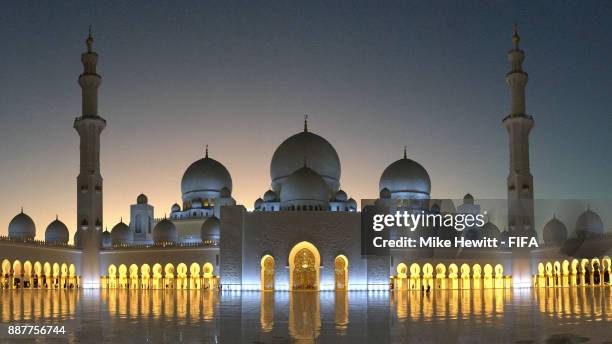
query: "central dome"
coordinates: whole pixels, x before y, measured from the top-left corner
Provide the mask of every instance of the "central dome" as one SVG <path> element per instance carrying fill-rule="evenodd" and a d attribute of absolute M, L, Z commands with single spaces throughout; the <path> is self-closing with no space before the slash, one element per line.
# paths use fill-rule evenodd
<path fill-rule="evenodd" d="M 292 206 L 308 209 L 316 207 L 319 210 L 327 209 L 327 204 L 330 197 L 330 190 L 324 179 L 311 168 L 304 166 L 291 174 L 284 184 L 280 196 L 283 209 L 288 209 Z"/>
<path fill-rule="evenodd" d="M 335 192 L 339 190 L 341 170 L 340 161 L 337 153 L 333 146 L 324 138 L 308 131 L 306 127 L 303 132 L 294 135 L 285 140 L 276 150 L 273 155 L 270 168 L 270 173 L 272 181 L 272 189 L 278 194 L 284 182 L 291 174 L 304 166 L 305 159 L 309 167 L 323 178 L 331 190 Z"/>
<path fill-rule="evenodd" d="M 232 187 L 232 179 L 227 169 L 219 162 L 207 156 L 196 161 L 189 166 L 182 177 L 181 185 L 181 189 L 184 201 L 206 199 L 213 197 L 218 197 L 221 190 L 225 188 L 231 191 Z"/>
<path fill-rule="evenodd" d="M 387 167 L 382 174 L 379 183 L 379 190 L 388 189 L 394 198 L 429 199 L 431 190 L 431 183 L 430 178 L 425 168 L 415 161 L 407 158 L 405 154 L 402 159 L 396 161 Z"/>

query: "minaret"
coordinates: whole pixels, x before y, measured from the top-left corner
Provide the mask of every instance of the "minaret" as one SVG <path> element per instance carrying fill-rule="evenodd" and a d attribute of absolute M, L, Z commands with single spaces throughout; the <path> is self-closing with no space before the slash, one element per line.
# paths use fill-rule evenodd
<path fill-rule="evenodd" d="M 511 113 L 503 119 L 503 123 L 507 130 L 509 135 L 510 160 L 509 167 L 509 174 L 507 179 L 509 212 L 509 230 L 511 234 L 531 236 L 535 234 L 533 223 L 534 214 L 533 207 L 533 178 L 530 172 L 529 151 L 529 134 L 534 125 L 533 116 L 526 114 L 525 89 L 528 79 L 528 74 L 521 68 L 525 57 L 524 53 L 519 47 L 520 38 L 515 24 L 513 37 L 513 49 L 508 52 L 508 57 L 511 63 L 511 69 L 506 75 L 506 80 L 511 92 Z"/>
<path fill-rule="evenodd" d="M 525 89 L 528 79 L 528 74 L 522 69 L 525 53 L 519 48 L 520 38 L 515 24 L 512 38 L 513 48 L 508 53 L 508 58 L 511 63 L 511 69 L 506 75 L 506 80 L 511 92 L 511 112 L 502 121 L 509 134 L 509 148 L 510 152 L 509 167 L 509 174 L 507 179 L 508 201 L 508 225 L 510 236 L 536 236 L 534 225 L 533 184 L 533 178 L 530 172 L 529 147 L 529 134 L 534 125 L 533 116 L 526 114 Z M 528 250 L 516 249 L 513 252 L 513 265 L 512 269 L 513 281 L 514 285 L 529 284 L 531 273 L 528 258 L 529 254 Z"/>
<path fill-rule="evenodd" d="M 81 233 L 82 254 L 81 259 L 81 287 L 90 288 L 98 288 L 100 281 L 100 265 L 99 256 L 103 215 L 102 199 L 103 181 L 100 171 L 100 134 L 106 125 L 106 121 L 98 115 L 97 102 L 97 96 L 98 88 L 101 82 L 101 77 L 96 72 L 98 55 L 92 51 L 93 41 L 90 28 L 89 34 L 86 40 L 87 51 L 81 54 L 81 60 L 85 69 L 79 77 L 78 82 L 82 89 L 82 115 L 74 120 L 74 126 L 80 137 L 80 170 L 77 179 L 77 226 Z"/>

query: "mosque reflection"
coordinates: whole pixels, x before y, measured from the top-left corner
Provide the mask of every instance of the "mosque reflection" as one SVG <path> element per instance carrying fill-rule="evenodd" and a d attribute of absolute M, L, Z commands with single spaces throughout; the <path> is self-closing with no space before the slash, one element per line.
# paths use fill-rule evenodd
<path fill-rule="evenodd" d="M 99 307 L 95 313 L 100 319 L 133 320 L 137 323 L 147 319 L 166 321 L 171 320 L 180 325 L 200 326 L 205 323 L 210 323 L 208 329 L 218 335 L 227 326 L 230 330 L 251 318 L 250 314 L 259 314 L 248 327 L 255 325 L 262 338 L 274 338 L 280 334 L 296 340 L 309 342 L 323 336 L 321 331 L 331 331 L 337 336 L 349 335 L 362 330 L 364 315 L 373 304 L 376 315 L 396 319 L 395 326 L 401 327 L 405 324 L 444 320 L 471 324 L 488 323 L 501 323 L 520 315 L 519 309 L 537 310 L 551 319 L 564 318 L 583 321 L 612 321 L 612 302 L 611 287 L 600 287 L 511 289 L 447 290 L 435 289 L 429 293 L 415 290 L 388 292 L 317 292 L 311 291 L 289 292 L 223 292 L 204 290 L 171 290 L 105 289 L 89 292 L 81 290 L 23 290 L 13 289 L 0 291 L 0 318 L 3 323 L 22 321 L 79 319 L 82 313 L 93 313 L 87 308 L 94 304 Z M 236 305 L 239 310 L 241 317 L 228 319 L 222 310 Z M 239 303 L 232 304 L 237 298 Z"/>

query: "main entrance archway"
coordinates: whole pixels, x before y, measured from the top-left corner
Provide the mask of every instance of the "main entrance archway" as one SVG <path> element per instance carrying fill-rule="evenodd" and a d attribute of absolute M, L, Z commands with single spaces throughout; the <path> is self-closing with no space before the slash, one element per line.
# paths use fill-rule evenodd
<path fill-rule="evenodd" d="M 317 249 L 312 243 L 304 241 L 295 245 L 290 252 L 289 256 L 290 274 L 290 290 L 319 290 L 319 279 L 320 257 L 319 251 Z"/>
<path fill-rule="evenodd" d="M 274 290 L 275 267 L 275 263 L 274 258 L 270 255 L 265 255 L 261 260 L 261 290 L 265 291 L 270 290 Z"/>
<path fill-rule="evenodd" d="M 348 289 L 348 260 L 345 255 L 340 255 L 335 258 L 334 266 L 335 264 L 335 290 L 341 290 L 343 291 Z"/>

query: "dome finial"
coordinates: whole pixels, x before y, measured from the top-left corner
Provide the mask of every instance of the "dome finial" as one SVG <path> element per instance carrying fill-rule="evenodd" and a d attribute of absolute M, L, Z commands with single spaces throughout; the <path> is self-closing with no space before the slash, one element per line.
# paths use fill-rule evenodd
<path fill-rule="evenodd" d="M 91 25 L 89 25 L 88 32 L 88 36 L 86 40 L 87 50 L 88 54 L 92 52 L 93 41 L 94 42 L 92 34 Z"/>
<path fill-rule="evenodd" d="M 120 223 L 123 223 L 122 216 L 120 218 Z"/>
<path fill-rule="evenodd" d="M 407 159 L 407 145 L 404 145 L 403 156 L 404 159 Z"/>
<path fill-rule="evenodd" d="M 304 132 L 308 132 L 308 115 L 307 112 L 304 116 Z"/>
<path fill-rule="evenodd" d="M 21 211 L 20 211 L 23 215 L 23 206 L 21 206 Z"/>
<path fill-rule="evenodd" d="M 514 45 L 514 48 L 517 49 L 519 48 L 520 37 L 518 33 L 518 25 L 515 23 L 513 27 L 513 32 L 512 41 Z"/>
<path fill-rule="evenodd" d="M 206 144 L 205 153 L 205 158 L 208 158 L 208 144 Z"/>
<path fill-rule="evenodd" d="M 58 219 L 58 214 L 56 214 L 56 222 Z"/>

